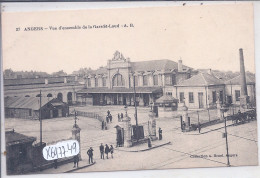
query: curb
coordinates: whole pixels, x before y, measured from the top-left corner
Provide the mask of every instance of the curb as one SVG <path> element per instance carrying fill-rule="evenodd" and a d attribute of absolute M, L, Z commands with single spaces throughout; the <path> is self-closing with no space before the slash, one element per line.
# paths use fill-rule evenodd
<path fill-rule="evenodd" d="M 200 133 L 196 133 L 192 134 L 193 133 L 189 134 L 185 134 L 188 135 L 200 135 L 208 133 L 214 131 L 224 128 L 226 128 L 224 127 L 226 126 L 223 126 L 221 127 L 214 129 L 204 132 Z M 235 125 L 233 124 L 229 124 L 231 125 L 227 125 L 227 126 L 225 127 L 233 126 Z"/>
<path fill-rule="evenodd" d="M 95 164 L 96 162 L 95 161 L 94 163 L 84 166 L 76 168 L 77 169 L 73 169 L 65 172 L 63 173 L 70 173 L 84 168 L 89 167 Z"/>
<path fill-rule="evenodd" d="M 156 148 L 166 145 L 171 143 L 172 142 L 168 142 L 160 145 L 156 145 L 150 148 L 143 149 L 141 150 L 132 150 L 134 151 L 127 150 L 123 150 L 117 149 L 118 151 L 129 152 L 142 152 L 150 150 Z"/>

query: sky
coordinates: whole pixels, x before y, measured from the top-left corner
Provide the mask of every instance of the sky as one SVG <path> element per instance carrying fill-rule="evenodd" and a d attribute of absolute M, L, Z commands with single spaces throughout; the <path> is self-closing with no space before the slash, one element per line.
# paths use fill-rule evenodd
<path fill-rule="evenodd" d="M 169 59 L 175 61 L 182 59 L 184 65 L 197 69 L 214 69 L 228 71 L 239 71 L 239 48 L 243 48 L 244 52 L 245 66 L 246 71 L 255 72 L 254 55 L 254 41 L 253 8 L 252 3 L 244 4 L 192 6 L 135 8 L 111 9 L 93 10 L 93 9 L 73 11 L 29 12 L 22 12 L 18 13 L 8 12 L 4 12 L 2 16 L 3 26 L 3 69 L 12 69 L 16 71 L 26 70 L 40 71 L 50 73 L 62 70 L 69 74 L 76 70 L 87 67 L 95 69 L 101 66 L 106 66 L 108 60 L 112 58 L 115 51 L 119 51 L 132 62 L 162 59 Z M 119 24 L 120 28 L 100 28 L 69 30 L 59 30 L 59 27 L 83 26 L 104 25 L 102 24 L 115 25 Z M 42 27 L 47 29 L 36 31 L 25 31 L 25 27 Z M 57 30 L 50 30 L 49 26 L 57 27 Z M 122 28 L 125 24 L 129 27 L 132 23 L 134 27 Z M 16 31 L 18 27 L 20 30 Z"/>

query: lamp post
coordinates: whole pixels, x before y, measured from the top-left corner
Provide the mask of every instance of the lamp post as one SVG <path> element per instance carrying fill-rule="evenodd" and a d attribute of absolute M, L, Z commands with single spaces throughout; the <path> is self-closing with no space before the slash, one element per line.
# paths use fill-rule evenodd
<path fill-rule="evenodd" d="M 224 113 L 228 111 L 228 108 L 224 105 L 222 105 L 220 109 L 223 115 L 225 126 L 225 134 L 226 144 L 226 148 L 227 156 L 226 154 L 227 158 L 227 165 L 230 166 L 229 158 L 228 145 L 227 131 L 226 122 L 226 116 L 225 118 Z"/>
<path fill-rule="evenodd" d="M 127 113 L 128 109 L 127 105 L 124 106 L 125 111 L 125 115 L 127 118 L 128 114 Z"/>

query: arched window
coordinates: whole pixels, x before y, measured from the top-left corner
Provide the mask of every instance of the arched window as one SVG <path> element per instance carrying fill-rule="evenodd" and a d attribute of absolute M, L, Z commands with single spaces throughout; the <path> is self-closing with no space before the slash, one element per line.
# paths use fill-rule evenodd
<path fill-rule="evenodd" d="M 106 85 L 106 78 L 102 78 L 102 86 L 105 87 Z"/>
<path fill-rule="evenodd" d="M 153 77 L 153 81 L 154 85 L 158 85 L 158 75 L 154 75 Z"/>
<path fill-rule="evenodd" d="M 120 74 L 116 74 L 113 78 L 112 84 L 114 85 L 112 86 L 124 86 L 125 84 L 123 76 Z"/>
<path fill-rule="evenodd" d="M 68 92 L 67 95 L 67 103 L 70 105 L 72 105 L 72 92 Z"/>
<path fill-rule="evenodd" d="M 63 101 L 63 94 L 62 93 L 58 93 L 57 98 L 61 101 Z"/>

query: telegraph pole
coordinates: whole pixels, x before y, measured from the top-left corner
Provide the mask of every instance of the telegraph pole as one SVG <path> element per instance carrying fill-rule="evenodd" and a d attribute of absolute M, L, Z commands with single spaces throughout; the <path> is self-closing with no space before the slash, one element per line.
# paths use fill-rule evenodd
<path fill-rule="evenodd" d="M 136 98 L 136 94 L 135 83 L 135 77 L 133 74 L 133 79 L 134 93 L 134 100 L 135 110 L 135 114 L 136 126 L 138 126 L 137 112 Z"/>
<path fill-rule="evenodd" d="M 41 89 L 40 91 L 40 106 L 39 113 L 40 127 L 40 146 L 42 146 L 42 119 L 41 114 L 42 100 L 41 102 L 42 98 Z"/>
<path fill-rule="evenodd" d="M 226 144 L 226 148 L 227 156 L 226 154 L 227 158 L 227 165 L 230 166 L 229 158 L 228 145 L 227 131 L 226 123 L 226 119 L 224 115 L 224 107 L 223 109 L 223 116 L 225 123 L 225 134 Z"/>

